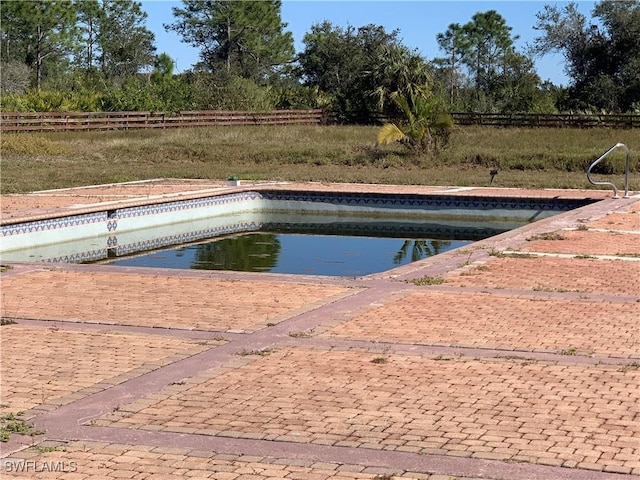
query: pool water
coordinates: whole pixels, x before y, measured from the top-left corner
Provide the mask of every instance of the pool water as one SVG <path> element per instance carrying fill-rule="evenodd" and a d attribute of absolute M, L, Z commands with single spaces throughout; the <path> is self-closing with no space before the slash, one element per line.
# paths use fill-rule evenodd
<path fill-rule="evenodd" d="M 419 238 L 395 238 L 317 234 L 279 233 L 248 233 L 229 237 L 220 238 L 202 243 L 194 244 L 111 261 L 111 265 L 147 267 L 209 270 L 222 270 L 339 276 L 359 276 L 377 273 L 469 244 L 470 240 L 450 240 Z"/>

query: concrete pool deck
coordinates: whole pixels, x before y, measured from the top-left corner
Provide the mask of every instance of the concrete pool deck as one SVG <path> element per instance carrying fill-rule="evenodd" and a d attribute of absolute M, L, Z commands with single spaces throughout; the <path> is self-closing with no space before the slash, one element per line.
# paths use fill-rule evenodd
<path fill-rule="evenodd" d="M 16 478 L 47 478 L 380 479 L 640 479 L 640 196 L 613 200 L 611 191 L 539 190 L 405 186 L 278 184 L 268 188 L 496 196 L 591 198 L 601 201 L 453 251 L 380 274 L 355 278 L 150 269 L 100 265 L 12 264 L 1 276 L 1 415 L 24 412 L 21 417 L 45 433 L 33 436 L 12 434 L 8 442 L 0 443 L 1 474 Z M 225 187 L 222 182 L 162 180 L 2 196 L 2 221 L 27 220 L 102 209 L 115 205 L 135 205 L 257 188 L 265 184 Z"/>

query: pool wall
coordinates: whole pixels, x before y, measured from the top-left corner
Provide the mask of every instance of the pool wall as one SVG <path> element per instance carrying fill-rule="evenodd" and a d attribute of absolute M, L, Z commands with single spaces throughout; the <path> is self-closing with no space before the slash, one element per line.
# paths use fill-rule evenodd
<path fill-rule="evenodd" d="M 272 228 L 281 228 L 292 221 L 285 218 L 293 211 L 305 214 L 308 221 L 298 223 L 308 229 L 332 215 L 341 215 L 346 228 L 365 231 L 376 217 L 386 219 L 387 228 L 391 231 L 397 219 L 408 218 L 432 224 L 444 234 L 451 229 L 467 228 L 466 224 L 479 223 L 497 232 L 516 227 L 520 224 L 538 220 L 591 203 L 592 199 L 486 197 L 441 195 L 346 193 L 260 190 L 208 196 L 189 200 L 168 201 L 138 206 L 117 208 L 89 213 L 48 219 L 2 224 L 1 231 L 0 256 L 3 260 L 23 261 L 31 259 L 40 261 L 71 262 L 87 261 L 200 240 L 226 234 L 255 231 L 267 224 Z"/>

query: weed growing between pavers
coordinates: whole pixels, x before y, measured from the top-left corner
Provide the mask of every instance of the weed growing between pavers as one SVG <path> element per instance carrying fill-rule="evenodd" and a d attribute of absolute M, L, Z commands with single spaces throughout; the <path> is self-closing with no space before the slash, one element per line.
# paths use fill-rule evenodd
<path fill-rule="evenodd" d="M 576 290 L 570 290 L 562 288 L 553 288 L 542 286 L 535 286 L 534 288 L 533 286 L 533 291 L 540 292 L 546 292 L 567 293 L 580 293 L 580 291 Z"/>
<path fill-rule="evenodd" d="M 618 371 L 622 372 L 635 371 L 640 369 L 640 363 L 636 362 L 626 365 L 622 366 Z"/>
<path fill-rule="evenodd" d="M 537 235 L 535 235 L 526 239 L 527 241 L 546 240 L 564 240 L 565 238 L 561 233 L 557 232 L 546 232 L 548 233 L 544 233 Z"/>
<path fill-rule="evenodd" d="M 526 259 L 539 258 L 539 255 L 533 254 L 535 253 L 530 253 L 515 251 L 505 251 L 498 255 L 496 256 L 500 257 L 519 258 Z"/>
<path fill-rule="evenodd" d="M 44 433 L 43 431 L 35 429 L 33 424 L 23 419 L 24 412 L 19 412 L 15 413 L 9 413 L 0 417 L 0 441 L 5 442 L 9 440 L 11 434 L 14 433 L 22 435 L 40 435 Z"/>
<path fill-rule="evenodd" d="M 39 446 L 41 445 L 37 445 L 31 448 L 36 452 L 40 454 L 49 453 L 53 452 L 58 451 L 59 447 L 57 446 L 45 445 Z"/>
<path fill-rule="evenodd" d="M 424 276 L 416 279 L 408 280 L 406 281 L 418 286 L 433 285 L 440 285 L 445 283 L 445 279 L 441 277 Z"/>
<path fill-rule="evenodd" d="M 385 357 L 376 357 L 370 361 L 372 362 L 370 363 L 379 364 L 384 364 L 388 362 L 388 359 Z"/>
<path fill-rule="evenodd" d="M 583 356 L 587 356 L 589 357 L 593 355 L 594 351 L 590 350 L 579 350 L 576 348 L 567 348 L 569 349 L 564 349 L 560 351 L 560 355 L 571 356 L 575 356 L 579 355 Z"/>
<path fill-rule="evenodd" d="M 313 336 L 313 329 L 310 331 L 293 331 L 288 333 L 288 336 L 294 338 L 309 338 Z"/>
<path fill-rule="evenodd" d="M 277 350 L 270 348 L 263 348 L 265 349 L 249 350 L 244 349 L 238 353 L 239 356 L 267 356 L 275 352 Z"/>

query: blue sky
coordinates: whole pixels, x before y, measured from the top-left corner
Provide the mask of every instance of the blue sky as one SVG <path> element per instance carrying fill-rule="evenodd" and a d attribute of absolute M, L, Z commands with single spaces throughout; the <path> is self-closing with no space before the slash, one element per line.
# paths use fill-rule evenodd
<path fill-rule="evenodd" d="M 335 25 L 343 27 L 350 25 L 357 28 L 369 24 L 383 25 L 388 33 L 397 29 L 404 45 L 419 52 L 424 58 L 431 59 L 441 55 L 436 40 L 436 34 L 445 32 L 450 23 L 467 23 L 475 13 L 496 10 L 505 18 L 507 25 L 512 27 L 512 35 L 520 35 L 517 45 L 520 52 L 540 33 L 533 29 L 536 22 L 536 13 L 541 12 L 546 4 L 563 7 L 568 2 L 511 0 L 493 1 L 436 1 L 416 0 L 410 1 L 368 0 L 348 1 L 326 0 L 283 0 L 281 14 L 283 22 L 287 23 L 286 30 L 291 31 L 294 38 L 296 51 L 303 50 L 302 36 L 310 30 L 312 25 L 327 20 Z M 142 0 L 142 7 L 148 15 L 147 28 L 156 34 L 157 53 L 166 52 L 177 62 L 177 72 L 185 71 L 198 61 L 198 50 L 182 42 L 178 34 L 164 31 L 163 24 L 173 22 L 171 7 L 181 6 L 182 2 L 165 0 Z M 536 60 L 537 72 L 543 80 L 550 80 L 554 83 L 566 85 L 567 79 L 563 71 L 563 58 L 559 55 L 550 55 Z M 590 20 L 595 1 L 577 1 L 579 9 Z"/>

